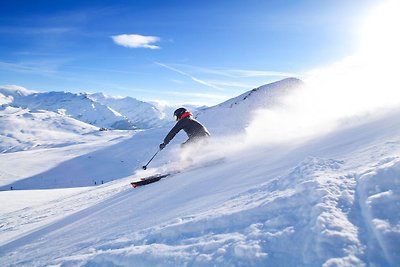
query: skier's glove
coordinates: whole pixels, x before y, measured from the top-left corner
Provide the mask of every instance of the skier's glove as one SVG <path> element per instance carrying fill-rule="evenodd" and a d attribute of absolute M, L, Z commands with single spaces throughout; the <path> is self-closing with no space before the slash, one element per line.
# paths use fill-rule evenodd
<path fill-rule="evenodd" d="M 160 150 L 163 150 L 166 146 L 166 144 L 165 143 L 161 143 L 159 146 Z"/>

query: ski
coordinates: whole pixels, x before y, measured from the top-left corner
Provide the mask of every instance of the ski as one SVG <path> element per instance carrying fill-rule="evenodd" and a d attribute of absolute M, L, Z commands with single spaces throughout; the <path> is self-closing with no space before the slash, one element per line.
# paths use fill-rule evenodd
<path fill-rule="evenodd" d="M 158 181 L 170 175 L 171 174 L 158 174 L 156 175 L 155 175 L 143 178 L 138 181 L 132 182 L 131 183 L 132 187 L 134 188 L 145 185 L 153 183 Z"/>
<path fill-rule="evenodd" d="M 209 162 L 202 163 L 198 165 L 193 165 L 183 169 L 177 170 L 172 170 L 168 173 L 162 174 L 157 174 L 142 178 L 141 179 L 137 181 L 131 182 L 132 187 L 134 188 L 157 182 L 162 179 L 169 176 L 180 173 L 185 172 L 191 171 L 206 167 L 212 166 L 224 162 L 225 160 L 224 158 L 220 158 Z"/>
<path fill-rule="evenodd" d="M 135 188 L 141 186 L 142 186 L 156 182 L 162 179 L 163 178 L 170 176 L 173 173 L 169 173 L 167 174 L 158 174 L 143 178 L 142 177 L 139 181 L 131 182 L 132 187 Z"/>

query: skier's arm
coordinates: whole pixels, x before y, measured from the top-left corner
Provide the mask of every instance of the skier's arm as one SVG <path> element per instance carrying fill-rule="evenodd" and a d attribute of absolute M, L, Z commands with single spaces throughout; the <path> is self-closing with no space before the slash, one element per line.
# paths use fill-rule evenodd
<path fill-rule="evenodd" d="M 175 136 L 179 131 L 183 129 L 182 121 L 178 121 L 176 124 L 170 131 L 167 135 L 164 140 L 164 145 L 167 145 Z"/>

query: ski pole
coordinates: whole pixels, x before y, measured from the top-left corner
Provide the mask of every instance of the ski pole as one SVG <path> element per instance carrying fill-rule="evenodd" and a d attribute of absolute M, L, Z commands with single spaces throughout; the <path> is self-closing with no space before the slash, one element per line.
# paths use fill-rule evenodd
<path fill-rule="evenodd" d="M 146 170 L 148 165 L 154 158 L 161 150 L 158 150 L 147 163 L 147 164 L 142 167 L 145 171 Z"/>

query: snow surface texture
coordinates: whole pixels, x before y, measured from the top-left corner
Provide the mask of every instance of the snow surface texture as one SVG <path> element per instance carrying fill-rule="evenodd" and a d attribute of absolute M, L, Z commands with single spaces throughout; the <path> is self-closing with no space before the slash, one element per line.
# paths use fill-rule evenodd
<path fill-rule="evenodd" d="M 192 161 L 185 171 L 152 184 L 134 189 L 129 186 L 130 182 L 143 176 L 181 167 L 185 163 L 179 156 L 179 142 L 185 139 L 181 134 L 153 160 L 147 171 L 136 171 L 157 151 L 157 145 L 168 131 L 168 127 L 128 133 L 108 133 L 99 138 L 66 146 L 0 154 L 0 172 L 4 191 L 0 192 L 0 201 L 5 208 L 0 208 L 0 261 L 3 266 L 326 266 L 397 266 L 400 261 L 400 107 L 347 121 L 345 127 L 339 127 L 327 133 L 300 141 L 277 143 L 248 143 L 246 138 L 237 137 L 224 141 L 217 135 L 211 142 L 210 146 L 197 155 L 192 154 Z M 213 132 L 235 135 L 242 124 L 240 119 L 230 132 L 214 120 L 224 121 L 226 117 L 221 115 L 208 120 L 206 110 L 200 119 Z M 98 186 L 80 187 L 85 185 L 96 180 Z M 19 190 L 8 191 L 10 184 Z M 101 185 L 102 178 L 111 180 Z M 257 91 L 252 94 L 258 100 Z M 233 113 L 240 109 L 231 108 Z"/>

